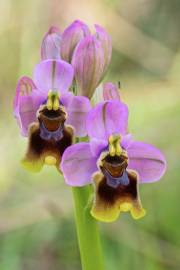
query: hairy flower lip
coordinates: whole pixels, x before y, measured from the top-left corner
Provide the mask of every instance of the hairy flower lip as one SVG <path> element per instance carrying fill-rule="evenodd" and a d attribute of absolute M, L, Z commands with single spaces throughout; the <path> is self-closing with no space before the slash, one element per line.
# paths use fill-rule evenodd
<path fill-rule="evenodd" d="M 34 172 L 38 172 L 42 169 L 44 165 L 55 165 L 59 171 L 59 164 L 61 161 L 62 156 L 66 148 L 72 144 L 73 140 L 73 129 L 68 126 L 64 126 L 62 130 L 61 127 L 55 132 L 49 132 L 43 125 L 43 123 L 36 122 L 31 124 L 29 128 L 29 135 L 28 140 L 29 138 L 28 147 L 25 156 L 22 161 L 23 167 L 29 170 Z M 53 162 L 51 163 L 52 160 L 51 157 L 53 158 Z"/>
<path fill-rule="evenodd" d="M 142 206 L 141 201 L 139 196 L 138 181 L 137 175 L 133 170 L 128 170 L 124 172 L 122 177 L 116 182 L 108 175 L 104 176 L 101 172 L 97 172 L 93 175 L 94 185 L 96 193 L 96 196 L 93 202 L 91 213 L 94 217 L 100 221 L 107 222 L 112 222 L 116 220 L 121 212 L 130 212 L 133 218 L 136 219 L 142 218 L 145 214 L 145 210 Z"/>

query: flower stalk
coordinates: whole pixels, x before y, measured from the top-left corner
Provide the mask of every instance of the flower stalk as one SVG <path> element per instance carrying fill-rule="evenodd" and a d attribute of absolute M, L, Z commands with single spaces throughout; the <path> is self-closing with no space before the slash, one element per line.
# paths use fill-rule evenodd
<path fill-rule="evenodd" d="M 87 186 L 83 187 L 72 187 L 74 201 L 75 215 L 77 234 L 80 252 L 82 266 L 82 270 L 91 270 L 93 269 L 104 270 L 103 256 L 102 255 L 100 239 L 99 230 L 97 222 L 90 214 L 90 210 L 87 204 L 89 197 L 91 193 L 91 188 L 90 186 Z"/>

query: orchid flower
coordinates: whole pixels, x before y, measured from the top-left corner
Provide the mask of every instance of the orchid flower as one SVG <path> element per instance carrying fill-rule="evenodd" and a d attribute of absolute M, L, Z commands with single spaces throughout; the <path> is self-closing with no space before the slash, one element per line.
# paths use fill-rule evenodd
<path fill-rule="evenodd" d="M 61 35 L 58 27 L 51 27 L 43 39 L 41 49 L 41 53 L 42 59 L 55 59 L 60 58 L 72 64 L 74 68 L 74 77 L 76 84 L 77 91 L 78 95 L 82 95 L 91 98 L 96 88 L 102 80 L 108 68 L 111 58 L 112 49 L 111 38 L 103 28 L 99 25 L 95 25 L 95 34 L 91 34 L 90 30 L 86 24 L 76 19 L 71 25 L 66 28 Z"/>
<path fill-rule="evenodd" d="M 87 114 L 91 108 L 89 100 L 85 97 L 74 96 L 68 89 L 71 85 L 73 78 L 73 69 L 71 65 L 61 60 L 46 60 L 39 63 L 34 70 L 33 80 L 28 77 L 21 77 L 17 85 L 16 94 L 14 101 L 14 113 L 21 130 L 21 134 L 24 136 L 28 136 L 29 143 L 26 155 L 22 162 L 23 162 L 24 167 L 34 171 L 39 171 L 44 164 L 54 165 L 58 168 L 63 153 L 66 148 L 73 143 L 73 137 L 76 136 L 81 137 L 86 135 L 85 120 Z"/>
<path fill-rule="evenodd" d="M 121 212 L 129 212 L 134 219 L 139 219 L 145 215 L 145 210 L 142 205 L 139 190 L 140 184 L 158 181 L 166 171 L 166 161 L 162 153 L 152 145 L 134 140 L 132 135 L 128 133 L 128 106 L 122 102 L 117 85 L 110 82 L 102 83 L 110 63 L 112 50 L 111 38 L 101 26 L 95 25 L 95 34 L 91 33 L 87 25 L 83 22 L 76 20 L 61 33 L 58 27 L 52 26 L 44 36 L 41 47 L 41 62 L 34 68 L 33 79 L 25 76 L 18 81 L 14 103 L 14 113 L 21 131 L 22 136 L 28 137 L 28 147 L 22 163 L 25 168 L 37 172 L 41 170 L 44 164 L 53 165 L 63 174 L 66 183 L 72 187 L 75 207 L 75 215 L 82 266 L 83 270 L 95 269 L 104 270 L 103 256 L 101 254 L 100 241 L 96 219 L 100 221 L 109 222 L 116 220 Z M 97 104 L 91 109 L 90 99 L 92 104 Z M 93 192 L 89 185 L 93 185 Z M 98 98 L 100 102 L 96 103 Z"/>
<path fill-rule="evenodd" d="M 98 220 L 106 222 L 111 222 L 117 219 L 120 213 L 129 211 L 134 219 L 139 219 L 145 215 L 145 211 L 141 203 L 139 192 L 139 184 L 152 182 L 159 180 L 164 173 L 166 168 L 166 162 L 164 157 L 160 151 L 153 146 L 142 142 L 138 142 L 134 141 L 131 135 L 127 133 L 128 121 L 128 107 L 117 98 L 113 100 L 108 98 L 107 100 L 94 107 L 89 113 L 87 120 L 87 130 L 90 141 L 76 144 L 67 148 L 63 155 L 61 167 L 67 184 L 73 186 L 82 186 L 94 183 L 95 193 L 91 211 L 92 216 Z M 113 93 L 114 89 L 111 85 L 110 89 Z"/>

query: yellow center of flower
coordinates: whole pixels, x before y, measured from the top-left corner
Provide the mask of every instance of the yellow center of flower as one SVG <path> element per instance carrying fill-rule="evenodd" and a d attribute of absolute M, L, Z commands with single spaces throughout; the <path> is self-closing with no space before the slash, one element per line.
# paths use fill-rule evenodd
<path fill-rule="evenodd" d="M 120 145 L 121 140 L 121 136 L 119 135 L 111 135 L 109 138 L 109 152 L 110 156 L 116 156 L 114 155 L 120 156 L 122 152 L 122 149 Z"/>
<path fill-rule="evenodd" d="M 52 110 L 57 111 L 59 109 L 60 105 L 59 101 L 59 97 L 58 93 L 50 90 L 48 94 L 47 102 L 46 105 L 48 110 Z"/>
<path fill-rule="evenodd" d="M 45 161 L 44 161 L 46 165 L 56 165 L 57 160 L 56 159 L 55 157 L 51 156 L 46 156 L 45 159 Z"/>

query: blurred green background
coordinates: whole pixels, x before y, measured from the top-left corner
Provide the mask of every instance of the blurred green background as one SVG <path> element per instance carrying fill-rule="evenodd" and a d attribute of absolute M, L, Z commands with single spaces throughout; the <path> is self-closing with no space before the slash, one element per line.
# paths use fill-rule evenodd
<path fill-rule="evenodd" d="M 151 143 L 160 148 L 164 153 L 168 162 L 168 169 L 166 174 L 159 183 L 141 185 L 140 190 L 143 205 L 147 212 L 146 218 L 136 222 L 127 214 L 122 215 L 116 223 L 110 224 L 101 224 L 102 239 L 107 270 L 131 269 L 135 270 L 139 269 L 154 270 L 180 269 L 180 220 L 179 216 L 180 170 L 180 75 L 180 0 L 93 0 L 89 1 L 77 0 L 0 0 L 0 7 L 0 141 L 0 270 L 61 270 L 80 270 L 80 262 L 73 216 L 73 203 L 71 197 L 71 189 L 65 185 L 61 176 L 51 168 L 44 168 L 40 174 L 32 174 L 23 170 L 20 165 L 20 161 L 24 154 L 27 142 L 20 134 L 12 112 L 12 102 L 18 77 L 24 75 L 31 75 L 34 65 L 40 61 L 40 46 L 43 35 L 51 25 L 58 25 L 61 30 L 75 19 L 85 20 L 89 24 L 98 23 L 105 27 L 113 38 L 113 51 L 112 62 L 106 80 L 121 81 L 122 88 L 121 93 L 122 98 L 129 106 L 130 112 L 129 129 L 134 135 L 135 139 Z"/>

